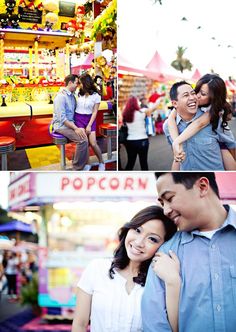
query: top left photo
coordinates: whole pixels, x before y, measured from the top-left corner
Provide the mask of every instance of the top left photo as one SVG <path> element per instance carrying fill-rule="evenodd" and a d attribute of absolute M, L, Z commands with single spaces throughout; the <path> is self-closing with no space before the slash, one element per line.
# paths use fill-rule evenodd
<path fill-rule="evenodd" d="M 58 171 L 62 170 L 75 171 L 102 171 L 117 170 L 117 16 L 117 0 L 32 0 L 0 0 L 0 169 L 14 171 L 22 170 L 35 171 Z"/>

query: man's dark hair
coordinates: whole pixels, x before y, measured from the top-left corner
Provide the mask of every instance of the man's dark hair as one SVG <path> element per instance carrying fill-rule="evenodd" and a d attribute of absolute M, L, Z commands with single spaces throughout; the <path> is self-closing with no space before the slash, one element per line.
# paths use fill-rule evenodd
<path fill-rule="evenodd" d="M 72 74 L 68 75 L 67 75 L 64 80 L 65 86 L 68 86 L 69 82 L 70 82 L 74 83 L 77 77 L 77 80 L 79 78 L 78 75 Z"/>
<path fill-rule="evenodd" d="M 173 100 L 177 100 L 178 91 L 177 91 L 180 86 L 185 85 L 186 85 L 186 84 L 191 86 L 192 85 L 185 81 L 179 81 L 181 82 L 177 82 L 173 84 L 170 90 L 170 99 Z"/>
<path fill-rule="evenodd" d="M 157 181 L 161 176 L 162 176 L 166 174 L 171 174 L 173 179 L 174 183 L 179 183 L 184 185 L 186 189 L 192 189 L 192 188 L 194 184 L 199 178 L 204 177 L 208 179 L 211 188 L 217 196 L 219 199 L 219 191 L 214 172 L 155 172 L 155 177 Z"/>

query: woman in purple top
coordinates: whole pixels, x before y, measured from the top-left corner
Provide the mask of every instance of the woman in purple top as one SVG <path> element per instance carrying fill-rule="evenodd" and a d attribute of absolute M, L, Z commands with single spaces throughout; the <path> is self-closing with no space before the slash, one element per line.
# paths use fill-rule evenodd
<path fill-rule="evenodd" d="M 86 74 L 81 75 L 79 79 L 79 91 L 76 110 L 75 111 L 75 118 L 74 116 L 75 123 L 78 128 L 84 128 L 87 134 L 89 142 L 93 150 L 99 161 L 99 165 L 98 170 L 100 171 L 104 171 L 105 167 L 101 151 L 97 143 L 96 138 L 96 118 L 99 106 L 101 100 L 101 96 L 99 95 L 93 80 L 89 74 L 85 73 Z M 92 165 L 86 164 L 83 170 L 90 170 Z"/>

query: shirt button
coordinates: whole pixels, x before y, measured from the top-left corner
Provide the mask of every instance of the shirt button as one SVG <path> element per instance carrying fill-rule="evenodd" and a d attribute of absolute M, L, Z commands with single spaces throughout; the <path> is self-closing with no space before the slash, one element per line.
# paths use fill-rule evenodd
<path fill-rule="evenodd" d="M 215 278 L 217 281 L 219 277 L 218 273 L 215 273 Z"/>
<path fill-rule="evenodd" d="M 216 247 L 213 243 L 211 247 L 212 249 L 216 249 L 214 248 Z"/>
<path fill-rule="evenodd" d="M 218 312 L 221 311 L 221 305 L 217 305 L 216 308 L 216 309 Z"/>

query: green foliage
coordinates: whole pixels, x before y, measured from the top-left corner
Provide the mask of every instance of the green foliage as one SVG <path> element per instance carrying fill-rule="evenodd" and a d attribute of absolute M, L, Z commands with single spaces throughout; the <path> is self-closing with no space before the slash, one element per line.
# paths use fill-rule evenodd
<path fill-rule="evenodd" d="M 3 209 L 0 207 L 0 224 L 3 224 L 9 222 L 13 220 L 13 218 L 9 217 L 8 218 L 7 212 L 8 214 L 7 210 Z"/>
<path fill-rule="evenodd" d="M 177 56 L 175 60 L 173 62 L 172 60 L 171 66 L 182 73 L 183 73 L 184 70 L 188 70 L 191 71 L 193 65 L 192 64 L 189 59 L 183 57 L 184 54 L 186 50 L 187 49 L 180 46 L 179 45 L 176 54 Z"/>
<path fill-rule="evenodd" d="M 91 32 L 91 39 L 95 40 L 98 35 L 98 34 L 105 35 L 108 29 L 112 29 L 116 30 L 117 9 L 117 0 L 112 0 L 107 7 L 95 20 L 93 24 L 93 28 Z"/>
<path fill-rule="evenodd" d="M 20 297 L 21 304 L 30 304 L 33 306 L 37 306 L 38 304 L 38 274 L 36 273 L 34 273 L 30 282 L 21 288 L 21 292 Z"/>

